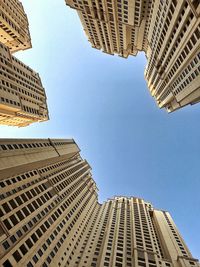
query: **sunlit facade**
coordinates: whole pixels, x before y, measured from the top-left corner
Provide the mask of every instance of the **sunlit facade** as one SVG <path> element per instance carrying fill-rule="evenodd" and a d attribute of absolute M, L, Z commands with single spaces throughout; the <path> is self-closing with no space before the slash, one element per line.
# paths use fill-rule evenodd
<path fill-rule="evenodd" d="M 89 40 L 93 47 L 99 49 L 108 54 L 116 54 L 126 58 L 130 55 L 137 55 L 137 51 L 144 51 L 147 58 L 147 66 L 145 70 L 145 76 L 150 91 L 160 108 L 166 108 L 169 113 L 189 104 L 194 104 L 200 101 L 200 4 L 199 0 L 185 0 L 181 1 L 175 0 L 148 0 L 150 1 L 142 0 L 102 0 L 98 1 L 94 0 L 65 0 L 66 4 L 77 11 L 85 32 Z"/>
<path fill-rule="evenodd" d="M 16 126 L 21 127 L 26 126 L 32 123 L 45 121 L 49 119 L 45 91 L 42 85 L 41 80 L 38 73 L 33 70 L 17 59 L 16 57 L 12 56 L 8 48 L 4 45 L 0 43 L 0 125 Z"/>
<path fill-rule="evenodd" d="M 82 267 L 96 266 L 125 267 L 129 266 L 136 267 L 199 267 L 198 260 L 193 258 L 182 238 L 173 220 L 168 212 L 156 209 L 149 203 L 140 198 L 119 196 L 109 199 L 101 205 L 98 201 L 98 191 L 91 174 L 91 168 L 87 161 L 82 159 L 80 155 L 80 150 L 73 139 L 0 139 L 0 146 L 0 205 L 0 266 L 6 267 L 25 266 L 30 267 L 34 266 L 51 267 L 59 266 Z"/>
<path fill-rule="evenodd" d="M 31 42 L 28 24 L 28 20 L 20 1 L 16 0 L 2 0 L 0 3 L 0 125 L 14 126 L 23 127 L 35 122 L 42 122 L 49 119 L 48 112 L 45 90 L 42 85 L 39 74 L 13 56 L 12 53 L 20 50 L 24 50 L 31 47 Z"/>
<path fill-rule="evenodd" d="M 3 0 L 1 1 L 0 2 L 0 42 L 4 44 L 9 48 L 11 52 L 15 52 L 20 50 L 24 50 L 32 47 L 31 43 L 31 39 L 29 31 L 29 27 L 28 20 L 21 2 L 18 0 Z"/>

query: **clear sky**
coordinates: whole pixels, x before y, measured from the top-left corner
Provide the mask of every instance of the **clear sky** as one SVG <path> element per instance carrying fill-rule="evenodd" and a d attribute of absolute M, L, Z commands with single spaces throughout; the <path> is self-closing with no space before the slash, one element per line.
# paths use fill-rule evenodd
<path fill-rule="evenodd" d="M 156 105 L 148 90 L 144 77 L 144 67 L 147 61 L 142 53 L 137 56 L 124 59 L 117 56 L 110 56 L 99 51 L 91 48 L 83 31 L 76 12 L 65 5 L 64 0 L 42 0 L 22 0 L 29 19 L 33 48 L 16 54 L 19 59 L 40 73 L 48 98 L 48 104 L 50 115 L 50 121 L 43 123 L 37 123 L 25 128 L 17 128 L 4 126 L 0 126 L 0 137 L 15 138 L 40 138 L 74 138 L 81 149 L 82 156 L 87 159 L 92 167 L 93 177 L 99 189 L 99 198 L 101 202 L 114 195 L 138 196 L 150 202 L 156 207 L 170 212 L 194 257 L 200 258 L 200 136 L 200 105 L 189 106 L 172 114 L 167 114 L 165 110 L 160 110 Z"/>

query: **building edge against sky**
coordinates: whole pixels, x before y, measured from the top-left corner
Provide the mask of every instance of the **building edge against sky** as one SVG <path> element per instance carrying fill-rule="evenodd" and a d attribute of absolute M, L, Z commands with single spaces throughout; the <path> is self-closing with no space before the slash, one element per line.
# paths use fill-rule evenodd
<path fill-rule="evenodd" d="M 7 46 L 10 50 L 12 53 L 17 51 L 22 50 L 28 49 L 32 47 L 31 43 L 31 39 L 29 29 L 28 19 L 21 2 L 17 0 L 7 0 L 5 1 L 1 1 L 0 4 L 1 15 L 0 16 L 0 42 Z"/>
<path fill-rule="evenodd" d="M 122 57 L 126 58 L 130 55 L 136 56 L 139 51 L 144 51 L 147 58 L 147 65 L 145 71 L 145 77 L 151 94 L 155 99 L 160 108 L 164 107 L 169 112 L 176 110 L 189 104 L 197 104 L 200 100 L 200 4 L 199 0 L 185 0 L 181 1 L 175 0 L 168 0 L 164 1 L 154 0 L 116 0 L 102 0 L 98 1 L 92 0 L 83 1 L 75 0 L 65 0 L 66 4 L 77 11 L 87 37 L 93 48 L 99 49 L 108 54 L 117 54 Z"/>
<path fill-rule="evenodd" d="M 98 190 L 91 174 L 91 168 L 87 161 L 81 158 L 79 148 L 73 139 L 0 139 L 0 179 L 1 191 L 0 200 L 1 204 L 0 213 L 0 264 L 5 267 L 18 266 L 53 266 L 75 266 L 79 267 L 98 266 L 123 267 L 127 266 L 140 267 L 200 267 L 198 260 L 193 258 L 168 211 L 156 209 L 149 203 L 140 198 L 120 196 L 109 199 L 101 205 L 98 201 Z"/>
<path fill-rule="evenodd" d="M 45 91 L 42 85 L 41 80 L 38 73 L 37 73 L 29 67 L 24 64 L 10 53 L 9 49 L 4 45 L 0 43 L 0 66 L 2 70 L 0 74 L 0 125 L 16 126 L 20 127 L 29 125 L 31 123 L 41 121 L 45 121 L 49 119 Z"/>
<path fill-rule="evenodd" d="M 30 37 L 28 20 L 20 1 L 17 0 L 7 1 L 1 1 L 0 6 L 0 70 L 0 125 L 16 126 L 21 127 L 26 126 L 32 123 L 45 121 L 49 119 L 45 90 L 42 85 L 41 80 L 38 73 L 33 70 L 14 57 L 11 53 L 21 50 L 31 48 L 31 37 Z"/>

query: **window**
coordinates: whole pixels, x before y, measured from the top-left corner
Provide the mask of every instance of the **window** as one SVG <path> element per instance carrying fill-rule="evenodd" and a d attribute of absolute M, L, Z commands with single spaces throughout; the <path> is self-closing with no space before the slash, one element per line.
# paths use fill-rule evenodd
<path fill-rule="evenodd" d="M 10 239 L 14 244 L 17 240 L 16 237 L 14 235 L 10 237 Z"/>
<path fill-rule="evenodd" d="M 17 251 L 16 251 L 12 254 L 16 261 L 19 262 L 21 259 L 22 258 L 19 252 Z"/>
<path fill-rule="evenodd" d="M 3 263 L 3 267 L 13 267 L 9 260 L 7 260 Z"/>
<path fill-rule="evenodd" d="M 4 249 L 6 250 L 10 248 L 10 246 L 8 242 L 6 240 L 3 244 Z"/>

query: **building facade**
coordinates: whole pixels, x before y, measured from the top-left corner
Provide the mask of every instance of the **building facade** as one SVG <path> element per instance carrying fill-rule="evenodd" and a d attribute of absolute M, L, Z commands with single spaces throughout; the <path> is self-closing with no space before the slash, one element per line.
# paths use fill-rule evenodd
<path fill-rule="evenodd" d="M 28 20 L 20 1 L 16 0 L 2 0 L 0 3 L 0 125 L 16 126 L 21 127 L 26 126 L 32 123 L 45 121 L 49 119 L 45 92 L 40 79 L 39 74 L 24 64 L 11 54 L 14 52 L 27 49 L 31 47 L 31 40 L 29 30 Z"/>
<path fill-rule="evenodd" d="M 0 2 L 0 42 L 4 44 L 9 48 L 11 52 L 15 52 L 20 50 L 24 50 L 30 48 L 31 48 L 31 39 L 29 31 L 29 27 L 28 20 L 21 3 L 19 0 L 3 0 L 1 1 Z"/>
<path fill-rule="evenodd" d="M 147 65 L 145 71 L 145 76 L 150 92 L 155 99 L 159 107 L 171 112 L 189 104 L 194 104 L 200 102 L 200 4 L 199 0 L 185 0 L 181 1 L 175 0 L 116 0 L 118 1 L 110 0 L 65 0 L 66 4 L 77 11 L 86 34 L 93 47 L 101 50 L 109 54 L 117 54 L 125 58 L 131 55 L 137 55 L 137 51 L 144 51 L 147 59 Z"/>
<path fill-rule="evenodd" d="M 128 0 L 126 1 L 120 0 L 116 1 L 110 0 L 104 0 L 96 1 L 90 0 L 86 1 L 72 0 L 66 0 L 66 4 L 77 10 L 79 16 L 85 32 L 93 47 L 99 49 L 108 54 L 117 54 L 122 57 L 126 58 L 130 55 L 137 55 L 137 51 L 147 51 L 147 35 L 151 16 L 153 8 L 153 1 Z"/>
<path fill-rule="evenodd" d="M 91 168 L 87 161 L 82 159 L 79 153 L 80 151 L 74 140 L 42 139 L 2 139 L 0 143 L 0 184 L 1 188 L 0 201 L 0 265 L 4 267 L 24 266 L 31 267 L 61 266 L 80 267 L 98 266 L 123 267 L 131 266 L 136 267 L 199 267 L 198 260 L 194 259 L 183 240 L 173 220 L 168 212 L 156 209 L 149 203 L 139 198 L 118 196 L 108 200 L 100 205 L 98 201 L 98 191 L 91 174 Z"/>
<path fill-rule="evenodd" d="M 0 125 L 18 126 L 19 127 L 26 126 L 34 122 L 38 122 L 45 121 L 49 119 L 48 115 L 48 111 L 45 91 L 42 85 L 41 80 L 38 73 L 37 73 L 17 59 L 16 57 L 12 56 L 9 49 L 4 45 L 0 43 Z"/>

